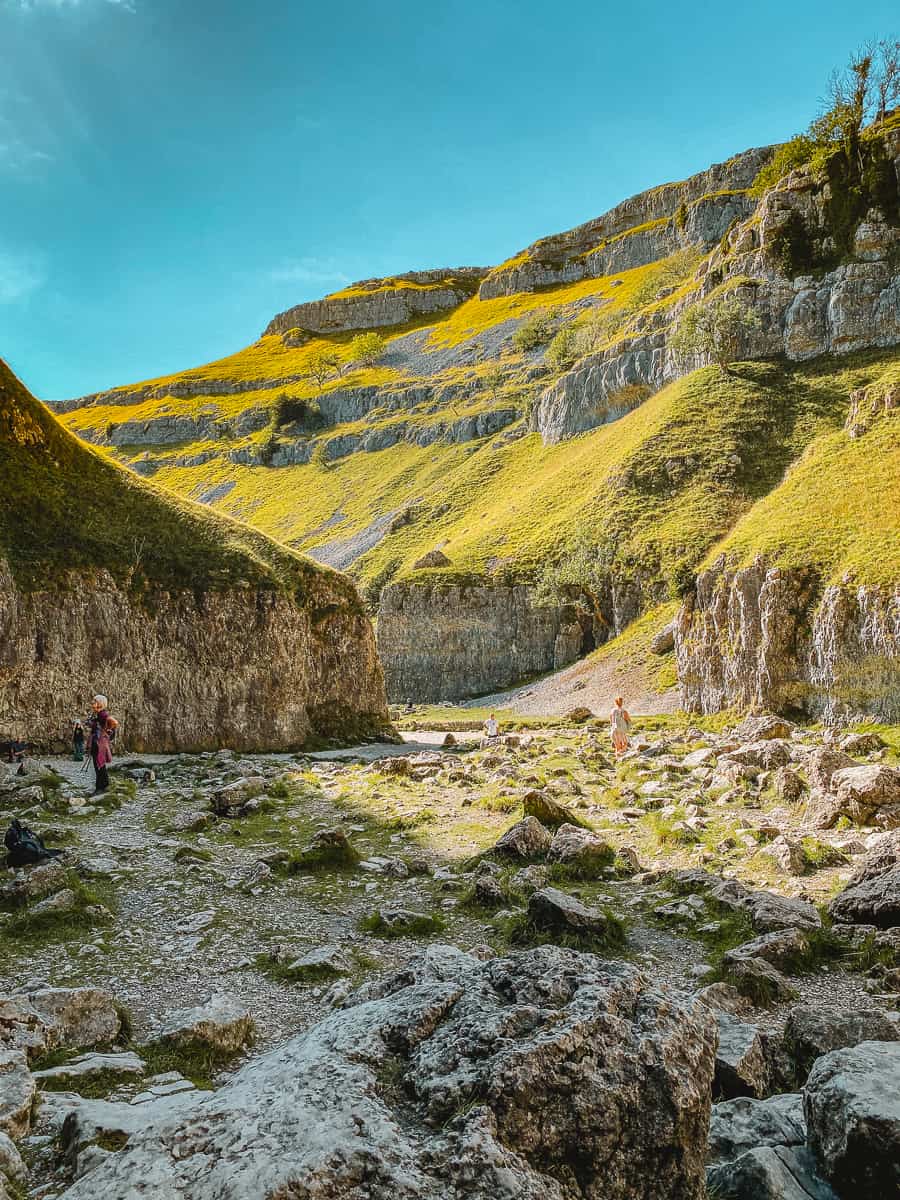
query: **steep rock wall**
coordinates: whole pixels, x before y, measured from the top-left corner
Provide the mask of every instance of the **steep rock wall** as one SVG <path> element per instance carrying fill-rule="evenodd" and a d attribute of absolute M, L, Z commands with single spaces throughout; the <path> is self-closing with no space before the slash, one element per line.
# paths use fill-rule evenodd
<path fill-rule="evenodd" d="M 695 594 L 683 604 L 675 626 L 675 650 L 684 707 L 692 712 L 711 713 L 726 707 L 798 711 L 826 720 L 868 716 L 887 721 L 900 721 L 900 587 L 857 586 L 849 582 L 821 586 L 813 570 L 771 568 L 759 558 L 747 567 L 730 570 L 722 560 L 697 577 Z"/>
<path fill-rule="evenodd" d="M 56 738 L 86 709 L 97 690 L 109 695 L 112 712 L 122 721 L 124 742 L 130 750 L 197 751 L 227 746 L 240 750 L 290 750 L 329 736 L 346 740 L 371 737 L 388 727 L 383 681 L 371 630 L 348 581 L 326 571 L 316 576 L 302 602 L 276 590 L 252 587 L 203 592 L 154 590 L 139 597 L 120 586 L 105 572 L 70 574 L 62 587 L 33 591 L 20 590 L 5 561 L 0 557 L 0 737 L 24 735 L 42 744 Z"/>
<path fill-rule="evenodd" d="M 398 582 L 382 592 L 377 629 L 378 650 L 384 666 L 388 696 L 393 702 L 455 700 L 495 691 L 571 662 L 581 654 L 584 634 L 572 606 L 534 608 L 526 585 L 422 584 Z"/>
<path fill-rule="evenodd" d="M 603 215 L 569 231 L 541 239 L 510 261 L 492 270 L 479 288 L 479 298 L 485 299 L 593 277 L 640 266 L 688 244 L 714 245 L 735 219 L 749 216 L 756 204 L 745 192 L 772 152 L 771 146 L 749 150 L 680 182 L 662 185 L 631 197 Z"/>
<path fill-rule="evenodd" d="M 265 330 L 265 334 L 282 334 L 295 328 L 315 333 L 325 333 L 388 327 L 405 323 L 413 317 L 454 308 L 475 291 L 487 269 L 469 268 L 415 272 L 385 280 L 379 279 L 362 281 L 353 285 L 343 293 L 295 306 L 275 316 Z"/>

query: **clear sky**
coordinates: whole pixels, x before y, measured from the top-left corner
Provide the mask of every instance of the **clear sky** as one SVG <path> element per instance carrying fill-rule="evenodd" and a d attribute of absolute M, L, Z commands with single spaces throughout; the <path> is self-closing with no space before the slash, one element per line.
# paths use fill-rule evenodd
<path fill-rule="evenodd" d="M 760 0 L 752 5 L 662 0 L 606 3 L 601 0 L 314 0 L 0 0 L 0 352 L 38 396 L 57 399 L 182 369 L 229 353 L 255 340 L 273 313 L 357 279 L 420 267 L 495 264 L 537 238 L 582 222 L 638 190 L 689 174 L 748 146 L 784 139 L 809 123 L 832 67 L 841 65 L 860 41 L 897 32 L 897 0 L 869 0 L 857 5 L 821 0 Z"/>

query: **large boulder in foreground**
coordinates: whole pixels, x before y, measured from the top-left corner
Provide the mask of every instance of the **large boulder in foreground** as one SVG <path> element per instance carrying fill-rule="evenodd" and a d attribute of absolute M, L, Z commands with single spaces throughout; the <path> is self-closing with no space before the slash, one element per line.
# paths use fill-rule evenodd
<path fill-rule="evenodd" d="M 635 1200 L 652 1192 L 655 1200 L 701 1200 L 704 1194 L 704 1165 L 716 1032 L 708 1009 L 650 985 L 634 967 L 548 945 L 484 963 L 451 947 L 436 945 L 392 979 L 371 985 L 340 1011 L 240 1070 L 224 1087 L 165 1118 L 148 1118 L 119 1152 L 100 1161 L 65 1193 L 67 1200 L 116 1200 L 146 1194 L 170 1200 L 231 1200 L 248 1196 L 301 1196 L 306 1200 L 427 1200 L 516 1198 L 520 1200 Z"/>
<path fill-rule="evenodd" d="M 349 740 L 373 736 L 388 726 L 385 692 L 371 625 L 351 580 L 292 552 L 246 526 L 170 496 L 78 442 L 24 387 L 0 360 L 0 648 L 0 740 L 17 732 L 16 722 L 27 712 L 30 738 L 50 743 L 86 706 L 94 690 L 108 695 L 130 750 L 202 750 L 227 746 L 250 750 L 289 750 L 329 736 Z"/>
<path fill-rule="evenodd" d="M 814 1066 L 804 1089 L 804 1105 L 809 1143 L 825 1174 L 840 1196 L 860 1200 L 883 1200 L 900 1195 L 900 1043 L 869 1041 L 852 1048 L 833 1051 L 819 1059 Z"/>

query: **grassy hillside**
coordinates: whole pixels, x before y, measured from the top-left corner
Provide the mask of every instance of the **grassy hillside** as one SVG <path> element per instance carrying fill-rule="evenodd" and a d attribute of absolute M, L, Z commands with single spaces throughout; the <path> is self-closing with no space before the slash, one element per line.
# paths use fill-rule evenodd
<path fill-rule="evenodd" d="M 852 439 L 842 429 L 816 438 L 775 489 L 751 509 L 714 553 L 725 552 L 731 560 L 744 563 L 759 553 L 778 566 L 814 566 L 825 580 L 838 580 L 848 572 L 860 582 L 896 584 L 900 576 L 900 420 L 895 413 L 874 419 L 864 435 Z M 900 386 L 900 357 L 895 355 L 883 361 L 873 375 L 872 394 Z"/>
<path fill-rule="evenodd" d="M 357 535 L 389 516 L 394 526 L 351 569 L 365 585 L 391 577 L 478 576 L 489 573 L 531 578 L 587 536 L 609 567 L 663 579 L 676 591 L 685 574 L 744 517 L 746 554 L 760 541 L 750 523 L 762 501 L 774 488 L 773 502 L 793 480 L 779 486 L 792 464 L 804 454 L 851 454 L 866 478 L 866 452 L 841 432 L 852 390 L 899 370 L 896 351 L 791 367 L 769 363 L 741 364 L 729 375 L 710 367 L 669 385 L 619 421 L 557 446 L 544 446 L 536 433 L 505 444 L 493 441 L 424 447 L 402 444 L 379 452 L 353 454 L 330 465 L 316 463 L 280 469 L 241 467 L 219 457 L 200 466 L 163 468 L 156 477 L 184 495 L 200 494 L 218 484 L 234 484 L 219 506 L 303 550 Z M 414 562 L 438 545 L 452 562 L 444 571 L 414 572 Z M 834 539 L 835 524 L 807 519 L 807 538 Z M 893 441 L 887 427 L 883 435 L 887 454 Z M 771 533 L 772 523 L 763 518 L 758 527 Z"/>
<path fill-rule="evenodd" d="M 137 588 L 147 585 L 201 590 L 245 584 L 301 591 L 320 569 L 253 529 L 151 486 L 73 437 L 28 391 L 0 359 L 0 554 L 7 559 L 20 587 L 41 587 L 70 570 L 106 569 L 118 580 Z"/>

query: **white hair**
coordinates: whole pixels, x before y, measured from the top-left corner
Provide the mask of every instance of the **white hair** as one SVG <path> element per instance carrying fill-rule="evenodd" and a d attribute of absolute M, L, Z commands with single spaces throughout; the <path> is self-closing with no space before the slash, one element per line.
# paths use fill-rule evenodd
<path fill-rule="evenodd" d="M 105 695 L 98 694 L 93 697 L 93 703 L 98 704 L 104 709 L 108 707 L 108 699 Z"/>

